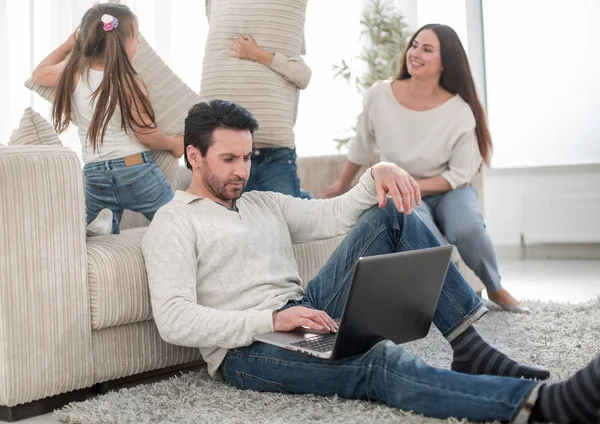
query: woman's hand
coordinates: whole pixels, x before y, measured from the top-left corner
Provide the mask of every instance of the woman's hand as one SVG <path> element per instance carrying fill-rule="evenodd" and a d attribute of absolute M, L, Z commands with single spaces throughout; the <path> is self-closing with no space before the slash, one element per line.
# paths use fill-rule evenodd
<path fill-rule="evenodd" d="M 248 60 L 257 61 L 262 51 L 258 46 L 252 36 L 248 34 L 239 34 L 234 38 L 232 43 L 230 47 L 231 51 L 231 56 L 236 58 Z"/>
<path fill-rule="evenodd" d="M 390 195 L 398 211 L 408 214 L 412 212 L 414 204 L 420 205 L 421 199 L 421 194 L 419 186 L 415 180 L 403 169 L 392 163 L 385 162 L 381 162 L 371 167 L 371 173 L 375 181 L 375 184 L 378 195 L 380 208 L 385 206 L 387 202 L 387 195 Z"/>
<path fill-rule="evenodd" d="M 321 197 L 324 198 L 330 198 L 338 196 L 342 194 L 347 191 L 347 188 L 343 187 L 342 186 L 339 180 L 327 188 L 321 193 Z"/>
<path fill-rule="evenodd" d="M 259 47 L 251 35 L 247 34 L 238 34 L 233 40 L 230 46 L 230 56 L 240 59 L 253 61 L 267 66 L 271 65 L 274 59 L 274 55 L 263 50 Z"/>

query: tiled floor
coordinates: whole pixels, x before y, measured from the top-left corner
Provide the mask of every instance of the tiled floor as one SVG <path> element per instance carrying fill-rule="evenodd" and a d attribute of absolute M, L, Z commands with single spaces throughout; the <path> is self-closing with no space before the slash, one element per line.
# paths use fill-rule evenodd
<path fill-rule="evenodd" d="M 549 301 L 577 303 L 594 299 L 600 296 L 600 261 L 583 261 L 513 260 L 500 260 L 500 268 L 503 279 L 503 286 L 517 298 L 523 300 L 527 299 Z M 57 424 L 57 420 L 53 419 L 52 414 L 42 416 L 19 422 L 23 424 Z"/>

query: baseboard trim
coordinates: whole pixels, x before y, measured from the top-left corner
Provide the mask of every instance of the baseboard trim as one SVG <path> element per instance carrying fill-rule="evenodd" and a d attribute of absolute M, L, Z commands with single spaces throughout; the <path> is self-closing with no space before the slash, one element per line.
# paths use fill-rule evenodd
<path fill-rule="evenodd" d="M 203 360 L 196 361 L 150 371 L 97 384 L 91 387 L 42 399 L 35 401 L 10 407 L 0 405 L 0 422 L 14 422 L 53 412 L 54 410 L 59 409 L 72 402 L 79 402 L 87 400 L 89 396 L 104 394 L 111 391 L 142 384 L 146 381 L 153 382 L 151 379 L 163 376 L 166 378 L 175 375 L 196 370 L 207 365 Z"/>
<path fill-rule="evenodd" d="M 97 383 L 94 388 L 96 394 L 105 394 L 110 391 L 117 391 L 123 388 L 127 388 L 141 384 L 155 382 L 157 378 L 169 378 L 175 375 L 195 371 L 202 367 L 206 367 L 206 363 L 202 360 L 197 360 L 197 361 L 186 363 L 150 371 L 100 383 Z"/>
<path fill-rule="evenodd" d="M 513 259 L 558 259 L 581 260 L 591 260 L 600 259 L 600 243 L 578 243 L 574 244 L 564 243 L 557 243 L 555 244 L 538 244 L 519 246 L 521 245 L 499 245 L 495 246 L 496 251 L 498 258 Z"/>
<path fill-rule="evenodd" d="M 0 406 L 0 421 L 9 422 L 13 422 L 22 420 L 49 413 L 66 405 L 72 402 L 86 401 L 89 389 L 82 389 L 67 393 L 61 394 L 31 402 L 10 407 L 4 406 Z"/>

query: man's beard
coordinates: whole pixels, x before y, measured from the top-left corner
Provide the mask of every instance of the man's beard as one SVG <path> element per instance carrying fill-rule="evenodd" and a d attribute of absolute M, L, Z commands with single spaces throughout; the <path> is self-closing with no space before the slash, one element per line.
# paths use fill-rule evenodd
<path fill-rule="evenodd" d="M 205 187 L 216 197 L 224 201 L 230 201 L 239 199 L 243 192 L 246 183 L 245 179 L 238 177 L 233 177 L 225 181 L 220 179 L 211 171 L 206 162 L 204 162 L 204 165 L 201 169 L 201 173 Z M 228 184 L 239 183 L 240 181 L 242 184 L 241 188 L 228 186 Z"/>

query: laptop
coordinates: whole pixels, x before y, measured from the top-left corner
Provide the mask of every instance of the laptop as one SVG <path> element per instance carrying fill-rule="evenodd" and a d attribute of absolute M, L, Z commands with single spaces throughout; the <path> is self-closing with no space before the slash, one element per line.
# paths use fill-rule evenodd
<path fill-rule="evenodd" d="M 254 340 L 325 359 L 340 359 L 363 353 L 382 340 L 389 339 L 397 345 L 425 337 L 429 331 L 449 264 L 453 246 L 443 246 L 431 248 L 359 258 L 355 265 L 350 287 L 341 318 L 336 320 L 339 326 L 336 334 L 301 327 L 289 332 L 272 332 L 257 336 Z"/>

